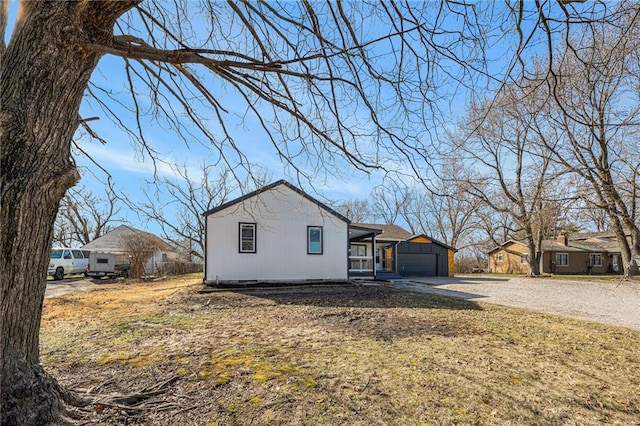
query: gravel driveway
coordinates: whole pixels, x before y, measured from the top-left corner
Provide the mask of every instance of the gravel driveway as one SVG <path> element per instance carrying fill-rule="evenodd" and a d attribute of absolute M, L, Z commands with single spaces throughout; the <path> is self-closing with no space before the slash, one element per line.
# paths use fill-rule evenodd
<path fill-rule="evenodd" d="M 48 280 L 44 298 L 56 297 L 64 295 L 88 291 L 99 286 L 91 279 L 87 278 L 68 278 L 58 281 Z"/>
<path fill-rule="evenodd" d="M 497 277 L 461 276 L 452 278 L 438 277 L 408 279 L 394 282 L 394 286 L 421 292 L 439 294 L 471 300 L 530 309 L 538 311 L 632 328 L 640 330 L 640 282 L 624 282 L 619 285 L 611 283 L 580 281 L 567 281 L 545 278 L 529 278 L 517 277 L 511 278 Z"/>

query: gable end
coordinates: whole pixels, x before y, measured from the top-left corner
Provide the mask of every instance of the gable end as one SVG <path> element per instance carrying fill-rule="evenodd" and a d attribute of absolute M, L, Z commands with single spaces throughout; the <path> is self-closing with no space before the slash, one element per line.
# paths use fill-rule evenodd
<path fill-rule="evenodd" d="M 300 189 L 291 184 L 285 180 L 279 180 L 268 185 L 246 194 L 242 196 L 202 213 L 202 216 L 208 216 L 249 199 L 271 190 L 281 185 L 288 187 L 290 189 L 339 219 L 349 224 L 350 220 L 325 204 L 319 201 Z"/>

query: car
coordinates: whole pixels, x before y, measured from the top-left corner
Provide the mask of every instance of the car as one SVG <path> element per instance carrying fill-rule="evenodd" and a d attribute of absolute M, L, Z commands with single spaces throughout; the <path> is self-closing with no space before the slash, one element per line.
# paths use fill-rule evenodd
<path fill-rule="evenodd" d="M 62 247 L 64 248 L 53 248 L 50 253 L 50 262 L 47 271 L 47 276 L 52 276 L 54 280 L 61 280 L 66 274 L 86 274 L 86 271 L 89 259 L 88 252 L 78 249 Z"/>

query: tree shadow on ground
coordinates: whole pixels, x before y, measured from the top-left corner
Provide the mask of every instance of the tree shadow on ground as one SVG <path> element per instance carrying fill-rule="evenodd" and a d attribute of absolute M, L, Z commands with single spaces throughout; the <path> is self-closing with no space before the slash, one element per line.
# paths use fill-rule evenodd
<path fill-rule="evenodd" d="M 480 305 L 472 301 L 432 294 L 428 294 L 391 287 L 387 285 L 361 285 L 348 284 L 344 285 L 321 285 L 286 287 L 276 287 L 245 289 L 228 289 L 228 291 L 249 296 L 271 300 L 277 304 L 292 305 L 304 305 L 322 307 L 362 308 L 418 308 L 460 310 L 483 310 Z"/>

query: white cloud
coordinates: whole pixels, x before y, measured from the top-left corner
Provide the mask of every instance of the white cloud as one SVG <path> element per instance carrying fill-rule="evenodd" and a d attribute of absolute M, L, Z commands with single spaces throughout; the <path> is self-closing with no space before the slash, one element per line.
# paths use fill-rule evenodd
<path fill-rule="evenodd" d="M 141 158 L 140 154 L 135 152 L 129 144 L 116 144 L 108 143 L 105 145 L 91 142 L 82 145 L 81 148 L 92 160 L 102 166 L 110 173 L 117 176 L 123 173 L 133 173 L 151 176 L 155 175 L 170 176 L 177 176 L 173 168 L 172 169 L 173 160 L 169 158 L 154 161 L 148 155 Z M 85 159 L 82 163 L 92 161 L 89 159 Z M 92 167 L 88 163 L 87 167 Z"/>

